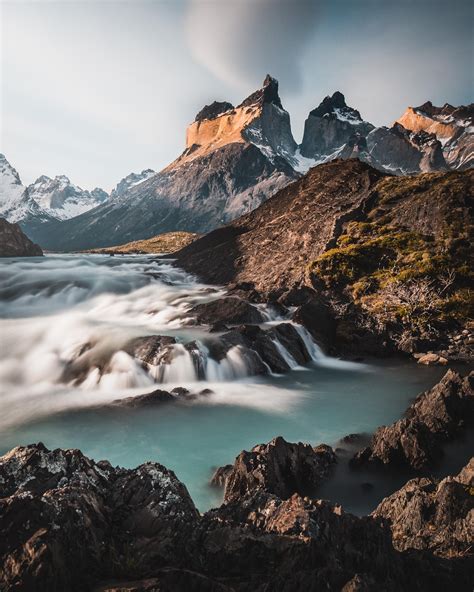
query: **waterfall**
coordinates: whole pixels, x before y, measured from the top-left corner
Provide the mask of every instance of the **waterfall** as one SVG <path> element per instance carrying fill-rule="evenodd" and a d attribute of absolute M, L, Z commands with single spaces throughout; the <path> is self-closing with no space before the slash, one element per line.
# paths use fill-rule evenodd
<path fill-rule="evenodd" d="M 273 342 L 280 355 L 284 360 L 287 364 L 291 370 L 295 369 L 299 367 L 299 365 L 287 349 L 282 345 L 278 339 L 272 339 Z"/>
<path fill-rule="evenodd" d="M 223 360 L 217 361 L 207 356 L 206 373 L 206 379 L 210 381 L 224 381 L 246 377 L 250 375 L 250 370 L 247 365 L 240 346 L 231 347 Z"/>
<path fill-rule="evenodd" d="M 171 359 L 169 363 L 164 363 L 158 366 L 153 367 L 151 372 L 156 381 L 162 383 L 168 383 L 193 382 L 198 379 L 198 373 L 191 353 L 186 349 L 184 345 L 178 343 L 172 345 L 170 349 L 171 355 Z"/>
<path fill-rule="evenodd" d="M 304 326 L 294 323 L 292 323 L 298 333 L 304 344 L 308 353 L 313 361 L 318 361 L 326 357 L 325 356 L 321 349 L 315 342 L 310 334 Z"/>

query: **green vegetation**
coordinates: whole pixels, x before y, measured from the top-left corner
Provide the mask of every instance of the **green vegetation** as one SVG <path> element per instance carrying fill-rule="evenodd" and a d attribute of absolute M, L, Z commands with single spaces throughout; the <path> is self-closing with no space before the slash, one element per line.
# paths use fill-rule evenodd
<path fill-rule="evenodd" d="M 86 251 L 90 253 L 127 254 L 153 254 L 172 253 L 186 246 L 199 237 L 200 235 L 188 232 L 177 231 L 161 234 L 148 239 L 134 241 L 118 246 L 95 249 Z"/>
<path fill-rule="evenodd" d="M 457 225 L 445 225 L 441 236 L 437 237 L 403 229 L 387 220 L 387 216 L 380 216 L 376 222 L 350 222 L 342 235 L 338 238 L 336 246 L 322 254 L 318 259 L 310 264 L 309 270 L 312 281 L 322 283 L 325 288 L 343 291 L 353 301 L 382 322 L 395 321 L 417 325 L 421 328 L 435 318 L 444 320 L 472 318 L 474 312 L 471 286 L 474 276 L 469 263 L 470 247 L 466 236 L 462 235 Z M 393 183 L 391 178 L 387 184 Z"/>

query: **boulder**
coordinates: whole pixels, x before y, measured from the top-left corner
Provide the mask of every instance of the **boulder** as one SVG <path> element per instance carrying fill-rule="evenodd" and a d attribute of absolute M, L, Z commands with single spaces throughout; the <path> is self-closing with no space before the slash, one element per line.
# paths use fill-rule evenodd
<path fill-rule="evenodd" d="M 422 478 L 412 479 L 398 491 L 383 500 L 374 512 L 372 516 L 387 519 L 390 526 L 395 547 L 402 552 L 408 549 L 428 550 L 441 557 L 465 556 L 472 552 L 474 528 L 474 456 L 458 475 L 440 480 L 432 478 Z"/>
<path fill-rule="evenodd" d="M 148 407 L 157 405 L 175 400 L 178 397 L 169 392 L 159 389 L 142 395 L 132 396 L 112 401 L 111 405 L 119 407 Z"/>
<path fill-rule="evenodd" d="M 222 323 L 228 325 L 251 324 L 258 324 L 264 322 L 264 318 L 261 312 L 256 307 L 245 300 L 232 296 L 228 296 L 211 302 L 195 305 L 187 314 L 195 317 L 197 324 L 212 325 Z"/>
<path fill-rule="evenodd" d="M 433 353 L 430 353 L 423 355 L 417 359 L 417 364 L 430 365 L 447 365 L 448 361 L 447 359 L 437 354 Z"/>
<path fill-rule="evenodd" d="M 352 461 L 353 466 L 358 466 L 370 464 L 382 466 L 398 466 L 418 471 L 434 466 L 442 454 L 442 444 L 456 436 L 466 425 L 474 421 L 474 371 L 463 379 L 456 371 L 448 370 L 442 379 L 431 389 L 419 395 L 405 413 L 406 417 L 389 426 L 382 426 L 375 433 L 369 446 L 356 454 Z"/>
<path fill-rule="evenodd" d="M 254 446 L 251 451 L 242 451 L 237 457 L 231 471 L 228 466 L 220 468 L 215 474 L 216 478 L 225 484 L 224 501 L 228 502 L 255 491 L 263 491 L 277 495 L 284 500 L 294 493 L 305 495 L 313 492 L 317 487 L 328 475 L 336 462 L 336 457 L 332 448 L 323 444 L 315 448 L 308 444 L 298 443 L 288 443 L 280 436 L 267 443 Z"/>
<path fill-rule="evenodd" d="M 0 562 L 4 568 L 0 572 L 0 589 L 34 590 L 39 592 L 53 590 L 88 591 L 93 582 L 105 574 L 118 574 L 123 566 L 136 564 L 147 556 L 142 550 L 133 546 L 132 536 L 141 537 L 154 533 L 161 533 L 150 550 L 158 564 L 162 561 L 173 563 L 173 554 L 178 559 L 175 549 L 185 544 L 187 536 L 184 531 L 198 518 L 198 513 L 185 487 L 172 472 L 157 463 L 147 463 L 133 470 L 114 468 L 105 461 L 97 463 L 87 458 L 78 450 L 49 450 L 42 444 L 14 448 L 0 459 Z"/>
<path fill-rule="evenodd" d="M 216 469 L 211 478 L 210 485 L 217 487 L 225 487 L 227 480 L 232 473 L 234 468 L 232 464 L 228 464 L 223 466 Z"/>
<path fill-rule="evenodd" d="M 317 343 L 330 348 L 334 345 L 336 333 L 336 322 L 328 305 L 318 299 L 314 298 L 297 308 L 293 315 L 292 319 L 296 322 L 302 324 L 311 334 Z"/>

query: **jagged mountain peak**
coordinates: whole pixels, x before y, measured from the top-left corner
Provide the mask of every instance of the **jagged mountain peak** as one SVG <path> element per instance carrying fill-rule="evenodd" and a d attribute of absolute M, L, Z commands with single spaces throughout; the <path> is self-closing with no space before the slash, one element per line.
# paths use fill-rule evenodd
<path fill-rule="evenodd" d="M 169 172 L 185 164 L 205 156 L 215 151 L 231 144 L 254 144 L 270 160 L 281 157 L 290 164 L 296 149 L 296 144 L 292 136 L 289 115 L 283 108 L 278 92 L 278 81 L 269 75 L 267 75 L 261 88 L 250 95 L 240 104 L 236 108 L 227 102 L 215 102 L 204 107 L 188 127 L 186 133 L 186 146 L 184 152 L 175 161 L 165 168 L 163 172 Z"/>
<path fill-rule="evenodd" d="M 23 184 L 17 171 L 10 163 L 7 159 L 4 154 L 0 154 L 0 215 L 12 223 L 17 222 L 32 216 L 36 216 L 40 217 L 44 214 L 36 202 L 30 196 L 26 188 Z"/>
<path fill-rule="evenodd" d="M 19 174 L 15 168 L 13 167 L 4 154 L 0 154 L 0 175 L 9 177 L 9 182 L 21 185 L 21 180 Z"/>
<path fill-rule="evenodd" d="M 335 91 L 332 96 L 326 96 L 319 105 L 319 106 L 312 110 L 309 115 L 313 117 L 323 117 L 328 115 L 343 116 L 362 121 L 362 119 L 359 111 L 347 105 L 344 95 L 339 91 Z"/>
<path fill-rule="evenodd" d="M 238 107 L 245 107 L 253 105 L 258 105 L 262 106 L 263 104 L 268 103 L 275 105 L 281 109 L 283 108 L 278 92 L 279 86 L 278 80 L 267 74 L 263 82 L 262 87 L 247 97 Z"/>
<path fill-rule="evenodd" d="M 213 119 L 235 108 L 230 102 L 224 101 L 220 102 L 215 100 L 213 103 L 204 106 L 198 113 L 195 118 L 195 122 L 206 120 Z"/>
<path fill-rule="evenodd" d="M 138 185 L 152 177 L 157 174 L 154 170 L 150 169 L 143 169 L 140 173 L 136 173 L 132 172 L 121 180 L 112 191 L 110 195 L 111 199 L 116 199 L 121 197 L 128 192 L 128 190 L 137 185 Z"/>
<path fill-rule="evenodd" d="M 91 191 L 87 191 L 72 183 L 67 175 L 58 175 L 52 178 L 42 174 L 35 182 L 28 186 L 28 196 L 38 204 L 40 208 L 50 216 L 63 220 L 76 216 L 89 210 L 99 205 L 108 199 L 108 195 L 104 190 L 97 188 Z"/>

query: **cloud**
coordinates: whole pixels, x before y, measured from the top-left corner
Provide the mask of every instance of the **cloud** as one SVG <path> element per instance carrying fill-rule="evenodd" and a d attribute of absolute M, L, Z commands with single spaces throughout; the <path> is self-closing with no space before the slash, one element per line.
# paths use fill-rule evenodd
<path fill-rule="evenodd" d="M 278 78 L 294 92 L 300 89 L 302 81 L 300 66 L 301 57 L 308 42 L 312 37 L 316 26 L 318 13 L 316 0 L 226 0 L 222 1 L 190 0 L 186 17 L 186 34 L 191 53 L 195 60 L 210 71 L 222 81 L 239 90 L 248 89 L 260 84 L 265 74 L 270 73 Z"/>

